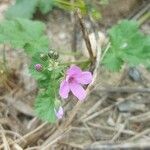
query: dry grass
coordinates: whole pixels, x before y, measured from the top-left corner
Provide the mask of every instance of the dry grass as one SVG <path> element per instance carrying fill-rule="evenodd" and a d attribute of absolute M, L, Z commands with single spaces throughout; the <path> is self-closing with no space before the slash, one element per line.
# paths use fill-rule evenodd
<path fill-rule="evenodd" d="M 11 81 L 16 86 L 7 88 L 11 85 L 3 86 L 3 93 L 0 98 L 0 121 L 1 127 L 0 132 L 1 140 L 0 149 L 10 149 L 19 150 L 24 149 L 28 150 L 35 149 L 33 150 L 66 149 L 98 149 L 141 148 L 145 148 L 149 147 L 150 136 L 150 108 L 149 89 L 150 79 L 148 77 L 150 73 L 142 67 L 140 69 L 143 78 L 142 82 L 138 83 L 132 81 L 126 76 L 122 77 L 121 73 L 110 74 L 101 68 L 98 67 L 95 71 L 94 80 L 87 90 L 88 94 L 86 101 L 83 104 L 72 99 L 65 105 L 65 117 L 61 121 L 54 124 L 43 123 L 34 116 L 32 104 L 36 89 L 29 89 L 25 91 L 23 90 L 30 82 L 22 84 L 23 80 L 22 78 L 14 83 L 11 77 Z M 125 107 L 123 111 L 119 109 L 120 104 Z M 107 80 L 107 76 L 109 76 L 109 80 Z M 133 102 L 132 106 L 130 102 Z"/>

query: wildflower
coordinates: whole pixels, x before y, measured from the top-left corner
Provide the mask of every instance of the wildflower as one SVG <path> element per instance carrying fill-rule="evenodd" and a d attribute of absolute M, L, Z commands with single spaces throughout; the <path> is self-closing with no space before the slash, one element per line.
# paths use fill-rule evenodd
<path fill-rule="evenodd" d="M 37 71 L 41 71 L 42 69 L 42 65 L 41 64 L 37 64 L 36 63 L 35 68 Z"/>
<path fill-rule="evenodd" d="M 57 112 L 55 108 L 55 112 L 56 116 L 58 119 L 62 119 L 62 118 L 64 114 L 64 111 L 62 107 L 60 106 Z"/>
<path fill-rule="evenodd" d="M 91 83 L 92 79 L 92 75 L 91 72 L 87 71 L 83 71 L 78 67 L 74 65 L 72 65 L 68 70 L 67 72 L 66 79 L 62 81 L 62 83 L 60 85 L 59 93 L 61 97 L 65 99 L 66 98 L 68 98 L 68 95 L 70 91 L 80 100 L 81 100 L 81 101 L 85 99 L 86 95 L 86 91 L 85 90 L 82 86 L 82 85 L 86 85 L 90 83 Z"/>

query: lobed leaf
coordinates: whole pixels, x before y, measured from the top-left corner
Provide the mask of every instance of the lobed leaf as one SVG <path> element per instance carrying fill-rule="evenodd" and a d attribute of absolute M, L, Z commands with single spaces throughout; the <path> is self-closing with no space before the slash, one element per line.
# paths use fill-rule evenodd
<path fill-rule="evenodd" d="M 35 104 L 35 111 L 38 117 L 39 115 L 40 119 L 44 120 L 42 121 L 54 122 L 56 121 L 56 117 L 54 107 L 55 109 L 55 97 L 50 95 L 52 94 L 51 93 L 47 94 L 49 93 L 45 94 L 46 93 L 42 94 L 39 94 L 36 99 Z"/>
<path fill-rule="evenodd" d="M 138 23 L 134 21 L 129 21 L 125 20 L 116 25 L 109 30 L 108 33 L 110 37 L 111 46 L 108 51 L 109 51 L 106 55 L 102 63 L 107 68 L 112 71 L 119 71 L 124 63 L 128 63 L 130 67 L 131 66 L 135 66 L 139 64 L 143 64 L 147 66 L 148 66 L 149 62 L 150 54 L 150 36 L 145 36 L 141 31 L 140 33 Z"/>
<path fill-rule="evenodd" d="M 28 19 L 33 17 L 33 13 L 35 12 L 37 5 L 37 0 L 16 0 L 16 3 L 8 8 L 8 9 L 5 15 L 6 15 L 6 18 L 10 19 L 15 18 L 19 18 L 17 17 L 24 18 L 28 18 Z"/>
<path fill-rule="evenodd" d="M 16 18 L 18 19 L 10 20 L 6 20 L 0 24 L 0 43 L 7 44 L 11 44 L 12 47 L 17 48 L 22 48 L 26 50 L 26 52 L 32 54 L 32 55 L 41 49 L 48 48 L 48 41 L 49 43 L 47 36 L 44 35 L 45 26 L 44 24 L 38 21 L 29 21 L 31 20 Z"/>

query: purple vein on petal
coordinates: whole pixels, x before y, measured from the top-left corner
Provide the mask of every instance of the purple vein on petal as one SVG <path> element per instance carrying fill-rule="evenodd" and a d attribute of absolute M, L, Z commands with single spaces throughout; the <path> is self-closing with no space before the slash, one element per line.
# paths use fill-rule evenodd
<path fill-rule="evenodd" d="M 75 82 L 71 83 L 70 84 L 70 89 L 73 94 L 81 101 L 85 99 L 86 96 L 86 92 L 83 87 L 79 84 Z"/>
<path fill-rule="evenodd" d="M 81 84 L 88 84 L 92 82 L 92 76 L 91 72 L 85 71 L 86 72 L 82 72 L 82 74 L 76 78 L 77 82 Z"/>

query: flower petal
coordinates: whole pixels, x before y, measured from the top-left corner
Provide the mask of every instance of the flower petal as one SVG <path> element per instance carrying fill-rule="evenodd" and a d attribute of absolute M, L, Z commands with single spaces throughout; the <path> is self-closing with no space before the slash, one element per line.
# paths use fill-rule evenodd
<path fill-rule="evenodd" d="M 70 89 L 75 96 L 81 101 L 85 99 L 86 96 L 86 92 L 82 86 L 76 82 L 73 82 L 69 84 L 70 88 Z"/>
<path fill-rule="evenodd" d="M 60 85 L 59 93 L 61 97 L 65 99 L 69 97 L 68 96 L 70 89 L 68 83 L 64 80 L 63 80 Z"/>
<path fill-rule="evenodd" d="M 71 76 L 75 74 L 78 75 L 82 73 L 82 71 L 78 66 L 72 65 L 67 71 L 67 75 Z"/>
<path fill-rule="evenodd" d="M 88 84 L 92 82 L 92 76 L 91 72 L 87 71 L 84 72 L 83 71 L 81 75 L 76 77 L 77 82 L 81 84 Z"/>
<path fill-rule="evenodd" d="M 60 106 L 57 112 L 55 109 L 56 118 L 57 117 L 58 119 L 62 119 L 62 118 L 64 114 L 64 111 L 62 107 Z"/>

